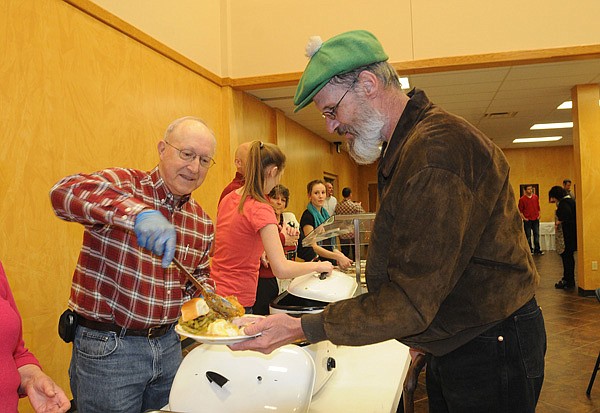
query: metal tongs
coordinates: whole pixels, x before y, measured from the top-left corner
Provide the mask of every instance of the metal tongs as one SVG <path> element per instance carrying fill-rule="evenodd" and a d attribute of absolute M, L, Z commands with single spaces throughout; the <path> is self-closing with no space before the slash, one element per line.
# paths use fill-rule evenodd
<path fill-rule="evenodd" d="M 226 319 L 231 319 L 242 315 L 245 313 L 238 308 L 237 308 L 229 301 L 225 298 L 216 294 L 208 289 L 189 272 L 177 258 L 173 258 L 173 262 L 177 268 L 181 270 L 184 274 L 200 292 L 208 306 L 215 312 Z"/>

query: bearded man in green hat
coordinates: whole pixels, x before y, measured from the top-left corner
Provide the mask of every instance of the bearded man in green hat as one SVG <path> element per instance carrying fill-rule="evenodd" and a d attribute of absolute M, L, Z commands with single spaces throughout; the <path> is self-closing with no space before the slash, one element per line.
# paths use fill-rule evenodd
<path fill-rule="evenodd" d="M 380 206 L 371 236 L 366 269 L 368 292 L 357 297 L 328 305 L 322 313 L 293 318 L 285 314 L 272 315 L 246 328 L 246 334 L 263 333 L 259 338 L 234 345 L 234 349 L 251 349 L 266 352 L 301 338 L 313 343 L 325 340 L 341 345 L 364 345 L 395 339 L 427 355 L 427 386 L 430 411 L 487 412 L 534 412 L 543 382 L 546 336 L 543 318 L 534 296 L 539 277 L 524 235 L 515 197 L 509 179 L 509 165 L 501 150 L 480 131 L 463 119 L 445 111 L 430 101 L 423 91 L 415 89 L 406 95 L 401 89 L 396 71 L 387 61 L 388 57 L 373 34 L 360 30 L 341 34 L 324 42 L 312 37 L 306 51 L 310 59 L 299 83 L 294 101 L 297 111 L 313 102 L 322 114 L 329 131 L 345 137 L 350 155 L 361 165 L 378 161 L 378 183 Z"/>

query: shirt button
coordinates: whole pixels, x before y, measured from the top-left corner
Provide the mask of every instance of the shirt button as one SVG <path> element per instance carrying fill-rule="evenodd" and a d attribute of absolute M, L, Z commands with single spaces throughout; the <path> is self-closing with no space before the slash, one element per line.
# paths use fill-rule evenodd
<path fill-rule="evenodd" d="M 128 215 L 123 215 L 122 218 L 123 220 L 127 220 L 128 219 Z"/>
<path fill-rule="evenodd" d="M 125 210 L 125 212 L 129 213 L 131 211 L 131 207 L 127 207 Z"/>
<path fill-rule="evenodd" d="M 167 295 L 170 295 L 171 293 L 171 291 L 169 290 L 167 290 Z"/>
<path fill-rule="evenodd" d="M 503 336 L 498 336 L 497 340 L 500 342 L 503 342 L 504 340 Z"/>

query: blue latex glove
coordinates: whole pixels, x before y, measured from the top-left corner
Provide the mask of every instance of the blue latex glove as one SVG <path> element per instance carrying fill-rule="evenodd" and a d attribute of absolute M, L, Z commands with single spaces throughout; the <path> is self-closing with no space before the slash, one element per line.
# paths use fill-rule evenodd
<path fill-rule="evenodd" d="M 157 255 L 162 256 L 162 267 L 167 269 L 174 257 L 176 242 L 176 233 L 175 228 L 159 211 L 153 210 L 145 210 L 137 215 L 134 226 L 134 230 L 137 237 L 138 245 L 151 251 Z"/>

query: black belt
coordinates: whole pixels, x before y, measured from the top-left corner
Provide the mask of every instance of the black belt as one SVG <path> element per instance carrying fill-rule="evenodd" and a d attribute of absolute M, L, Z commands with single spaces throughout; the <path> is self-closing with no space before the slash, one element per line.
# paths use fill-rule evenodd
<path fill-rule="evenodd" d="M 174 324 L 167 324 L 143 329 L 125 329 L 125 336 L 141 336 L 149 338 L 157 338 L 166 334 Z M 96 321 L 87 319 L 79 315 L 78 320 L 78 324 L 88 328 L 100 331 L 111 331 L 120 334 L 124 328 L 115 324 Z"/>

